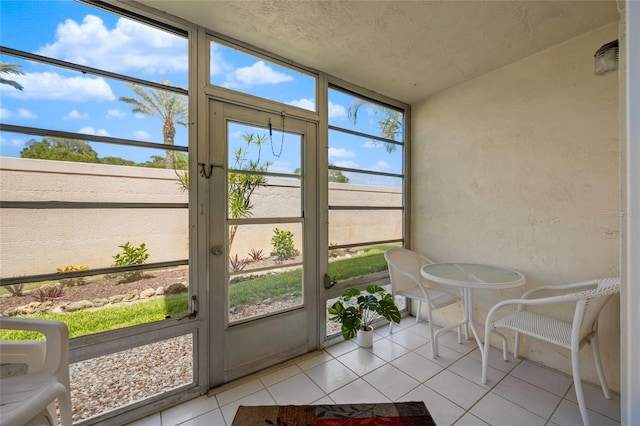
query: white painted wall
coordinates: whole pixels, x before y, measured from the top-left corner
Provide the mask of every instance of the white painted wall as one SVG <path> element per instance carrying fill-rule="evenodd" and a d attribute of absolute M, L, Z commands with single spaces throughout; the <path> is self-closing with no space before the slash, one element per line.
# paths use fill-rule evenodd
<path fill-rule="evenodd" d="M 618 101 L 618 75 L 593 76 L 593 55 L 600 46 L 618 37 L 617 23 L 613 23 L 448 90 L 412 107 L 412 239 L 414 248 L 437 261 L 464 261 L 500 265 L 521 271 L 528 279 L 525 287 L 513 290 L 476 292 L 476 316 L 481 322 L 490 307 L 502 299 L 520 296 L 526 289 L 546 284 L 555 284 L 620 275 L 620 207 Z M 616 296 L 605 309 L 601 318 L 601 351 L 606 374 L 612 389 L 620 390 L 619 300 Z M 570 353 L 558 347 L 523 338 L 522 356 L 570 373 Z M 598 382 L 590 350 L 584 350 L 581 356 L 583 379 Z M 438 320 L 449 323 L 460 314 L 460 308 L 451 308 Z M 569 310 L 555 308 L 553 313 L 570 321 Z"/>

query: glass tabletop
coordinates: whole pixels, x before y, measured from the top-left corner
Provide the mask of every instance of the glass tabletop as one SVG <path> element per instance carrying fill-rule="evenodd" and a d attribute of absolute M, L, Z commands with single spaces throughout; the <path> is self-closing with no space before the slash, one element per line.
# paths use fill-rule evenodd
<path fill-rule="evenodd" d="M 520 286 L 525 283 L 525 279 L 524 275 L 516 271 L 504 268 L 488 265 L 464 263 L 436 263 L 424 266 L 421 270 L 421 275 L 425 278 L 438 283 L 473 288 L 508 288 Z"/>

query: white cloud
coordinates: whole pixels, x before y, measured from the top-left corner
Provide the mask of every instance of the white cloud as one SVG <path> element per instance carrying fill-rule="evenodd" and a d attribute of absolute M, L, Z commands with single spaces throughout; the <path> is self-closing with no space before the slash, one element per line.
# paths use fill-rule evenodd
<path fill-rule="evenodd" d="M 108 29 L 100 17 L 92 15 L 86 15 L 80 24 L 69 18 L 57 26 L 55 41 L 39 49 L 36 53 L 76 63 L 118 72 L 137 70 L 145 72 L 162 73 L 180 71 L 187 71 L 188 63 L 187 40 L 126 18 L 119 18 L 114 29 Z"/>
<path fill-rule="evenodd" d="M 334 104 L 330 101 L 328 104 L 328 117 L 331 118 L 338 118 L 347 117 L 347 112 L 344 106 L 343 106 L 339 104 Z"/>
<path fill-rule="evenodd" d="M 333 164 L 338 167 L 350 168 L 354 169 L 355 168 L 359 168 L 359 164 L 355 162 L 349 160 L 345 161 L 337 161 Z"/>
<path fill-rule="evenodd" d="M 16 91 L 15 89 L 7 90 L 8 85 L 0 85 L 0 93 L 4 96 L 8 96 L 25 100 L 54 100 L 77 101 L 114 101 L 116 98 L 107 82 L 101 77 L 92 78 L 80 76 L 78 77 L 65 77 L 56 73 L 48 72 L 42 73 L 28 73 L 24 75 L 16 76 L 13 79 L 18 82 L 24 87 L 23 91 Z"/>
<path fill-rule="evenodd" d="M 147 132 L 143 130 L 139 130 L 134 132 L 134 137 L 137 139 L 141 139 L 146 140 L 150 139 L 151 135 Z"/>
<path fill-rule="evenodd" d="M 231 71 L 233 69 L 233 65 L 224 60 L 223 54 L 220 50 L 218 45 L 214 43 L 211 43 L 210 52 L 210 75 L 212 76 L 221 74 L 225 72 Z"/>
<path fill-rule="evenodd" d="M 389 170 L 390 168 L 390 166 L 388 162 L 383 161 L 379 161 L 375 163 L 374 169 L 377 171 L 382 171 Z"/>
<path fill-rule="evenodd" d="M 337 148 L 329 147 L 328 152 L 329 158 L 351 158 L 355 157 L 355 153 L 352 151 L 342 148 Z"/>
<path fill-rule="evenodd" d="M 96 130 L 92 127 L 90 126 L 86 126 L 88 127 L 84 127 L 79 130 L 78 129 L 78 133 L 82 133 L 86 134 L 102 136 L 109 136 L 109 135 L 108 131 L 104 129 L 100 129 Z"/>
<path fill-rule="evenodd" d="M 81 113 L 77 110 L 73 109 L 75 110 L 70 111 L 64 118 L 67 119 L 85 119 L 89 117 L 88 113 Z"/>
<path fill-rule="evenodd" d="M 374 149 L 379 147 L 380 145 L 380 143 L 370 140 L 368 141 L 362 145 L 363 148 L 367 148 Z"/>
<path fill-rule="evenodd" d="M 248 87 L 256 85 L 271 84 L 276 84 L 293 80 L 292 76 L 276 71 L 267 65 L 262 61 L 257 61 L 253 66 L 238 68 L 227 75 L 227 79 L 223 86 L 230 88 Z"/>
<path fill-rule="evenodd" d="M 126 114 L 126 113 L 118 109 L 108 109 L 106 116 L 107 119 L 117 118 L 121 118 L 127 115 Z"/>
<path fill-rule="evenodd" d="M 290 105 L 312 111 L 315 111 L 315 101 L 312 99 L 301 98 L 303 99 L 290 101 L 289 103 Z"/>
<path fill-rule="evenodd" d="M 27 109 L 23 108 L 19 108 L 17 112 L 13 112 L 9 110 L 4 108 L 0 108 L 0 119 L 20 118 L 24 119 L 37 118 L 36 114 L 35 114 Z"/>

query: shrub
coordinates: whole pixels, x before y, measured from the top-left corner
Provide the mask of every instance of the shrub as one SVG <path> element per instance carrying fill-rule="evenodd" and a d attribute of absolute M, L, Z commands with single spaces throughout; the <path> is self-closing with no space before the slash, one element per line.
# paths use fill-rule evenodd
<path fill-rule="evenodd" d="M 113 256 L 115 262 L 113 266 L 125 266 L 143 264 L 149 257 L 145 243 L 141 243 L 137 248 L 128 242 L 123 245 L 118 246 L 122 249 L 122 252 Z M 122 282 L 133 282 L 142 279 L 143 275 L 143 271 L 129 271 L 122 274 L 123 278 Z"/>
<path fill-rule="evenodd" d="M 274 251 L 279 261 L 280 260 L 286 260 L 296 256 L 298 252 L 295 248 L 294 244 L 293 239 L 294 234 L 290 231 L 286 231 L 275 228 L 274 231 L 274 235 L 271 239 L 272 244 L 274 248 Z"/>
<path fill-rule="evenodd" d="M 237 254 L 236 253 L 235 257 L 229 257 L 229 262 L 230 270 L 233 272 L 238 272 L 244 269 L 246 266 L 248 262 L 246 258 L 239 259 Z"/>
<path fill-rule="evenodd" d="M 86 282 L 84 277 L 75 277 L 73 278 L 61 279 L 60 282 L 63 285 L 67 287 L 77 286 L 84 285 Z M 68 265 L 63 268 L 55 268 L 58 273 L 87 270 L 89 269 L 88 266 L 81 265 L 79 266 Z"/>
<path fill-rule="evenodd" d="M 63 285 L 59 284 L 52 285 L 50 284 L 46 284 L 37 289 L 33 292 L 32 297 L 36 300 L 40 302 L 50 301 L 55 300 L 62 300 L 66 298 Z"/>
<path fill-rule="evenodd" d="M 259 250 L 251 249 L 248 254 L 250 259 L 253 261 L 258 261 L 263 259 L 264 258 L 263 251 L 262 249 Z"/>
<path fill-rule="evenodd" d="M 12 296 L 17 297 L 23 296 L 23 294 L 24 284 L 16 284 L 12 285 L 9 285 L 4 287 Z"/>

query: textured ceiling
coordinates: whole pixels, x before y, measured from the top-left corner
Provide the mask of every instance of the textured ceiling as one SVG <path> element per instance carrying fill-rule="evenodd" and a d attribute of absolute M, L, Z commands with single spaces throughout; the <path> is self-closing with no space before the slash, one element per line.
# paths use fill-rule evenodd
<path fill-rule="evenodd" d="M 399 100 L 412 103 L 594 29 L 618 20 L 616 1 L 298 1 L 284 0 L 242 1 L 164 0 L 138 0 L 138 2 L 299 63 Z M 601 46 L 593 46 L 594 53 Z"/>

